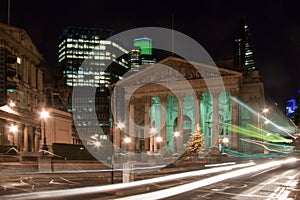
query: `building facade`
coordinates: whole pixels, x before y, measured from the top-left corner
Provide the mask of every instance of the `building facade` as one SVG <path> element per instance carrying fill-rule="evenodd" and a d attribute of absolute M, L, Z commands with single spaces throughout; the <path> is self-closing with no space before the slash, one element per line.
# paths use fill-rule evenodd
<path fill-rule="evenodd" d="M 106 67 L 110 65 L 110 63 L 117 59 L 116 55 L 126 54 L 129 52 L 115 42 L 107 40 L 106 39 L 113 35 L 113 31 L 108 29 L 102 29 L 78 27 L 66 27 L 63 31 L 59 38 L 58 51 L 58 62 L 59 66 L 62 70 L 67 86 L 78 86 L 99 87 L 103 90 L 108 87 L 115 74 L 107 72 Z M 83 69 L 82 65 L 86 65 Z"/>
<path fill-rule="evenodd" d="M 128 51 L 119 44 L 113 41 L 107 40 L 113 35 L 113 31 L 109 29 L 78 27 L 66 27 L 60 36 L 58 46 L 58 67 L 56 70 L 57 79 L 61 81 L 55 86 L 56 91 L 50 92 L 50 98 L 53 105 L 57 104 L 62 109 L 71 113 L 74 119 L 73 136 L 75 143 L 87 142 L 79 138 L 78 132 L 84 132 L 87 134 L 98 132 L 99 124 L 103 132 L 100 138 L 107 139 L 111 131 L 110 112 L 110 101 L 109 96 L 110 92 L 109 87 L 112 83 L 117 82 L 128 69 L 127 61 L 124 56 L 118 57 L 120 55 L 127 55 Z M 72 96 L 73 87 L 82 88 L 95 88 L 95 98 L 83 95 Z M 98 123 L 92 124 L 88 119 L 96 112 Z M 95 106 L 91 106 L 92 102 Z M 88 130 L 85 126 L 89 126 Z"/>
<path fill-rule="evenodd" d="M 239 38 L 235 39 L 234 44 L 234 66 L 243 67 L 243 70 L 251 71 L 257 69 L 254 57 L 254 53 L 250 31 L 250 29 L 247 23 L 245 18 L 244 17 L 241 21 L 240 26 L 240 34 Z"/>
<path fill-rule="evenodd" d="M 10 26 L 4 24 L 0 24 L 0 46 L 6 48 L 9 52 L 17 57 L 17 64 L 15 65 L 17 74 L 14 79 L 17 85 L 17 89 L 8 93 L 8 100 L 7 105 L 0 107 L 1 130 L 0 143 L 2 145 L 12 145 L 17 147 L 18 151 L 31 152 L 38 151 L 41 137 L 41 124 L 39 115 L 39 111 L 45 106 L 43 87 L 43 74 L 45 69 L 44 60 L 40 52 L 36 48 L 29 37 L 23 29 Z M 10 131 L 12 126 L 18 127 L 15 131 Z"/>
<path fill-rule="evenodd" d="M 220 141 L 225 137 L 229 138 L 228 146 L 232 149 L 240 151 L 246 151 L 253 150 L 252 145 L 240 139 L 247 135 L 238 134 L 238 128 L 247 126 L 249 122 L 257 121 L 257 115 L 252 116 L 250 111 L 244 104 L 258 109 L 264 105 L 264 94 L 263 83 L 254 77 L 251 82 L 248 77 L 245 81 L 242 73 L 222 68 L 218 68 L 223 83 L 213 82 L 219 75 L 212 70 L 215 67 L 205 65 L 198 63 L 189 62 L 179 58 L 169 57 L 157 63 L 173 68 L 181 73 L 186 79 L 168 79 L 177 76 L 172 70 L 162 68 L 150 67 L 144 69 L 123 80 L 116 85 L 116 90 L 115 101 L 117 109 L 113 112 L 115 116 L 114 127 L 114 143 L 116 147 L 123 149 L 125 148 L 124 138 L 131 137 L 131 142 L 129 145 L 129 151 L 155 152 L 158 150 L 163 150 L 175 152 L 182 152 L 185 150 L 189 137 L 195 130 L 197 126 L 200 126 L 204 137 L 204 143 L 206 148 L 210 148 L 217 147 Z M 212 88 L 207 88 L 206 81 L 213 81 Z M 124 111 L 121 107 L 118 109 L 117 105 L 125 105 L 122 107 L 128 108 L 128 112 Z M 187 91 L 186 83 L 190 84 L 192 92 Z M 201 75 L 194 70 L 193 65 L 200 69 Z M 120 122 L 125 124 L 122 129 L 117 127 Z M 160 136 L 160 140 L 155 139 Z M 123 103 L 120 99 L 124 99 Z"/>
<path fill-rule="evenodd" d="M 35 154 L 41 150 L 43 143 L 51 150 L 52 143 L 71 143 L 71 131 L 70 131 L 72 120 L 68 113 L 49 108 L 45 101 L 44 84 L 44 78 L 47 67 L 44 59 L 42 55 L 37 49 L 26 32 L 22 29 L 4 24 L 0 24 L 0 47 L 6 48 L 9 52 L 17 57 L 17 62 L 14 66 L 16 70 L 16 76 L 12 78 L 16 84 L 16 89 L 7 91 L 7 105 L 0 107 L 0 139 L 1 153 L 8 153 L 8 151 L 16 151 L 21 154 Z M 41 117 L 41 111 L 46 108 L 49 114 L 49 118 L 44 121 Z M 48 138 L 47 141 L 43 139 Z"/>
<path fill-rule="evenodd" d="M 148 65 L 153 64 L 157 62 L 156 58 L 153 56 L 152 41 L 152 39 L 147 37 L 140 37 L 142 38 L 138 38 L 134 39 L 133 44 L 133 48 L 128 54 L 128 65 L 130 69 L 134 71 L 138 71 L 140 66 L 144 65 Z"/>

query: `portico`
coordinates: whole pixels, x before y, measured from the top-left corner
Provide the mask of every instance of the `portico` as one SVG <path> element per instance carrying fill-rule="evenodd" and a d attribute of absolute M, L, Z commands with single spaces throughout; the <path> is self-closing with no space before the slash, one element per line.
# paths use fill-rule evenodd
<path fill-rule="evenodd" d="M 122 149 L 122 139 L 126 136 L 130 136 L 133 142 L 129 143 L 129 151 L 155 152 L 162 151 L 182 152 L 186 149 L 187 142 L 190 136 L 195 130 L 198 124 L 204 137 L 205 148 L 211 148 L 216 147 L 220 138 L 228 137 L 229 141 L 229 147 L 238 151 L 240 144 L 239 135 L 231 130 L 231 125 L 238 125 L 239 121 L 239 109 L 237 103 L 232 99 L 242 96 L 243 98 L 245 91 L 242 84 L 242 73 L 226 69 L 219 68 L 215 71 L 216 67 L 189 62 L 182 59 L 169 57 L 159 62 L 161 69 L 149 67 L 142 70 L 119 82 L 116 86 L 117 90 L 114 101 L 115 105 L 125 105 L 121 110 L 118 106 L 114 113 L 114 125 L 121 121 L 125 125 L 123 129 L 118 131 L 115 125 L 114 128 L 114 145 Z M 184 77 L 180 77 L 175 73 L 174 75 L 173 68 Z M 193 66 L 194 65 L 199 70 L 203 70 L 199 74 Z M 163 70 L 163 65 L 171 69 Z M 263 93 L 255 95 L 263 97 Z M 217 78 L 223 80 L 218 82 Z M 244 92 L 241 96 L 240 90 Z M 159 136 L 161 140 L 156 140 Z"/>

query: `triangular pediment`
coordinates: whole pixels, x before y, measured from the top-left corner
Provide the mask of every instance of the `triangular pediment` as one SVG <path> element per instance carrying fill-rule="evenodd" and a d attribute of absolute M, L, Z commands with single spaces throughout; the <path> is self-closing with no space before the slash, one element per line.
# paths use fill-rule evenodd
<path fill-rule="evenodd" d="M 5 42 L 9 42 L 12 44 L 7 44 L 16 47 L 21 47 L 23 50 L 31 52 L 41 58 L 42 56 L 24 29 L 19 28 L 0 23 L 0 39 L 3 38 Z"/>
<path fill-rule="evenodd" d="M 122 84 L 130 85 L 135 84 L 156 83 L 170 81 L 190 80 L 201 79 L 206 79 L 223 77 L 242 77 L 242 73 L 222 68 L 215 66 L 199 63 L 191 61 L 187 61 L 183 59 L 174 57 L 168 57 L 155 64 L 144 67 L 139 71 L 126 77 L 122 80 Z"/>

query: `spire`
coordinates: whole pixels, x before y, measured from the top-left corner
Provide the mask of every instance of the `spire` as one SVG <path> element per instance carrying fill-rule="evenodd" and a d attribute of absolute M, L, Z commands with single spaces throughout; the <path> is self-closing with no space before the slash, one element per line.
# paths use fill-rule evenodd
<path fill-rule="evenodd" d="M 255 62 L 253 52 L 253 46 L 252 46 L 250 30 L 246 21 L 246 17 L 242 18 L 240 28 L 240 37 L 236 39 L 235 39 L 234 43 L 235 43 L 234 51 L 235 57 L 235 65 L 240 67 L 241 68 L 245 68 L 250 71 L 257 69 L 255 65 Z"/>

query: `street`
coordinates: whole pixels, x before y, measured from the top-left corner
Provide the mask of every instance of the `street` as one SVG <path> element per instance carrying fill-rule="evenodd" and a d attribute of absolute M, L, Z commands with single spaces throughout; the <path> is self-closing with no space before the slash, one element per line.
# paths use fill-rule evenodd
<path fill-rule="evenodd" d="M 162 176 L 150 179 L 140 180 L 128 183 L 104 184 L 101 186 L 97 186 L 97 177 L 88 184 L 77 177 L 77 181 L 57 177 L 55 180 L 49 182 L 43 189 L 44 193 L 29 187 L 44 187 L 39 183 L 32 184 L 31 180 L 21 182 L 20 184 L 27 184 L 27 190 L 24 185 L 18 188 L 24 189 L 23 193 L 18 194 L 4 195 L 0 196 L 3 199 L 72 199 L 77 198 L 98 200 L 96 199 L 117 199 L 121 200 L 146 199 L 190 199 L 194 200 L 199 199 L 272 199 L 297 199 L 298 190 L 299 162 L 273 161 L 271 160 L 265 163 L 257 163 L 251 162 L 240 164 L 234 164 L 222 165 L 188 172 Z M 50 188 L 51 192 L 46 191 Z"/>
<path fill-rule="evenodd" d="M 264 199 L 268 200 L 279 199 L 300 199 L 299 193 L 300 189 L 299 180 L 300 168 L 298 164 L 297 167 L 293 168 L 281 167 L 272 169 L 268 169 L 264 171 L 258 171 L 254 173 L 223 181 L 216 184 L 211 185 L 194 190 L 188 192 L 183 194 L 177 195 L 167 199 L 177 200 L 188 199 L 192 200 L 205 199 L 212 199 L 216 200 L 233 199 L 239 200 L 258 199 Z"/>

